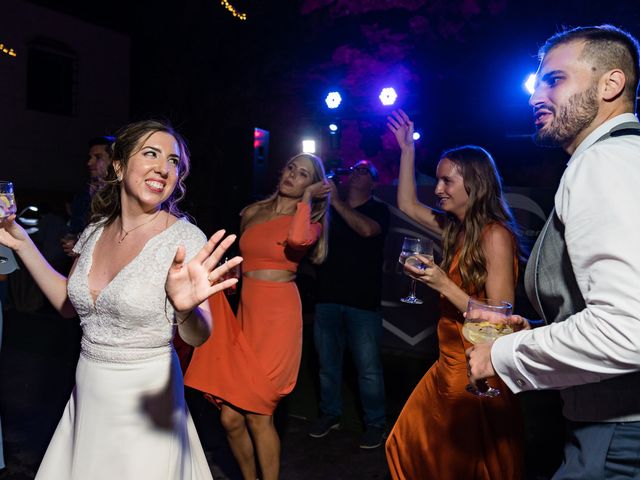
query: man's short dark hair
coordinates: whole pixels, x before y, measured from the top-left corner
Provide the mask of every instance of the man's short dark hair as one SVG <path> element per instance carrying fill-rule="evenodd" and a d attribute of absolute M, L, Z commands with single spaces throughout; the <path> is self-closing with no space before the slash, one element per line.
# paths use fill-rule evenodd
<path fill-rule="evenodd" d="M 586 45 L 580 58 L 586 58 L 590 60 L 595 68 L 601 73 L 616 68 L 621 69 L 624 73 L 627 81 L 624 94 L 627 100 L 635 104 L 638 86 L 639 74 L 639 47 L 638 42 L 630 33 L 611 25 L 606 24 L 598 26 L 578 27 L 560 32 L 549 38 L 539 51 L 540 60 L 553 48 L 576 41 L 584 41 Z"/>
<path fill-rule="evenodd" d="M 103 146 L 109 157 L 113 157 L 112 146 L 116 137 L 104 135 L 106 136 L 99 136 L 91 138 L 88 143 L 88 147 L 91 148 L 95 146 Z"/>
<path fill-rule="evenodd" d="M 113 136 L 108 136 L 104 135 L 106 136 L 99 136 L 91 138 L 88 143 L 89 149 L 90 147 L 103 145 L 101 146 L 109 147 L 114 143 L 115 139 Z"/>

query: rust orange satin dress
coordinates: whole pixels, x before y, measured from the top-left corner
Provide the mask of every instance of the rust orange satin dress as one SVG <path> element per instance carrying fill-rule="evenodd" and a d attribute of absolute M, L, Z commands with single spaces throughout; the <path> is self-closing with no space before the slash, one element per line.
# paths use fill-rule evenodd
<path fill-rule="evenodd" d="M 302 344 L 302 311 L 299 293 L 294 282 L 276 282 L 254 279 L 244 276 L 237 319 L 222 292 L 209 298 L 213 321 L 213 333 L 207 342 L 195 350 L 185 376 L 185 384 L 203 392 L 218 404 L 224 402 L 248 412 L 271 415 L 280 400 L 294 389 L 300 363 Z M 322 230 L 320 223 L 310 223 L 310 205 L 300 202 L 294 216 L 281 216 L 265 222 L 249 226 L 239 240 L 244 272 L 263 269 L 279 269 L 294 272 L 305 253 L 317 240 Z"/>
<path fill-rule="evenodd" d="M 422 378 L 407 401 L 386 442 L 386 455 L 392 478 L 398 480 L 516 480 L 523 478 L 523 456 L 522 417 L 517 399 L 499 379 L 490 379 L 489 384 L 500 389 L 501 395 L 495 398 L 479 398 L 465 391 L 467 382 L 465 350 L 472 346 L 462 335 L 463 316 L 449 301 L 441 298 L 441 317 L 438 324 L 439 358 Z M 461 280 L 458 271 L 458 260 L 457 255 L 448 275 L 460 286 Z M 517 271 L 517 262 L 514 258 L 514 267 Z"/>

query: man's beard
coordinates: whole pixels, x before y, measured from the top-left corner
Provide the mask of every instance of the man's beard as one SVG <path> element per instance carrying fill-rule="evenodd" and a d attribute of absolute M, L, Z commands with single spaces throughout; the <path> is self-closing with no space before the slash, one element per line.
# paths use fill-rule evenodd
<path fill-rule="evenodd" d="M 569 99 L 564 105 L 559 106 L 558 110 L 552 107 L 545 107 L 552 111 L 554 115 L 552 122 L 542 127 L 534 134 L 533 139 L 537 145 L 551 147 L 563 146 L 572 142 L 578 135 L 582 131 L 590 125 L 598 113 L 597 84 L 594 83 L 591 87 L 584 91 L 573 95 Z"/>

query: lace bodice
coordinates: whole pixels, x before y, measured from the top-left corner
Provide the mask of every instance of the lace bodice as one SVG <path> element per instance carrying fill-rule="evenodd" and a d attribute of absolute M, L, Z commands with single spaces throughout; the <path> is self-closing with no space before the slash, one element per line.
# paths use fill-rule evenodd
<path fill-rule="evenodd" d="M 160 352 L 169 349 L 174 329 L 167 319 L 173 319 L 174 312 L 170 302 L 166 301 L 165 286 L 166 276 L 178 246 L 185 245 L 187 262 L 200 250 L 206 241 L 204 234 L 196 227 L 185 220 L 179 220 L 148 241 L 138 255 L 126 265 L 100 293 L 94 302 L 88 286 L 88 276 L 92 265 L 94 248 L 103 230 L 102 224 L 90 224 L 83 232 L 74 249 L 80 255 L 75 269 L 68 282 L 68 295 L 79 316 L 83 334 L 82 343 L 82 353 L 98 360 L 111 361 L 125 361 L 149 358 Z"/>

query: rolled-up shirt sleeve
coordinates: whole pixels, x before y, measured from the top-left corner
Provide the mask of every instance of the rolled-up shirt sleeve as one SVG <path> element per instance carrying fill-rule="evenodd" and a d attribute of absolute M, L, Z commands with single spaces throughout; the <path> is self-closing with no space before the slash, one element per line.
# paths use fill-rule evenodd
<path fill-rule="evenodd" d="M 555 199 L 556 210 L 565 227 L 565 239 L 570 259 L 586 308 L 563 321 L 532 330 L 517 333 L 498 339 L 492 347 L 492 363 L 497 373 L 514 392 L 535 389 L 563 388 L 594 382 L 640 370 L 640 224 L 638 212 L 640 205 L 640 149 L 638 137 L 631 136 L 596 143 L 568 165 Z"/>

